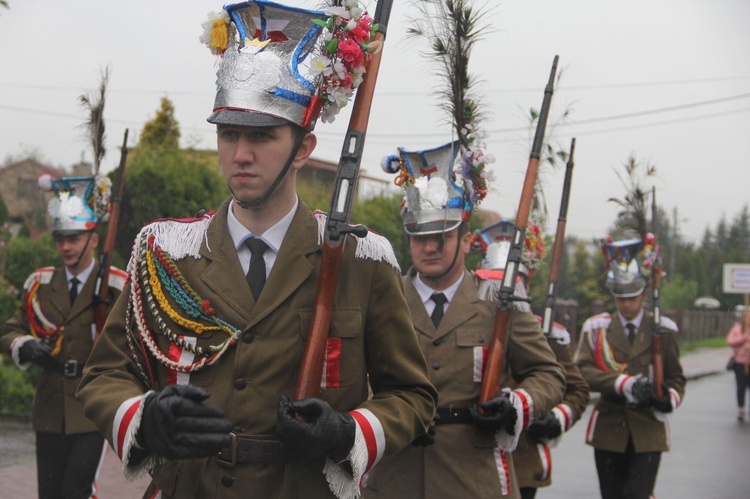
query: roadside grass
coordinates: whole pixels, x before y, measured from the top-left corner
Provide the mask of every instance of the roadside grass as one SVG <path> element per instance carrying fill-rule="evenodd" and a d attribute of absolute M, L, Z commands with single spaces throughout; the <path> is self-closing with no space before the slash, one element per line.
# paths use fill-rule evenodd
<path fill-rule="evenodd" d="M 694 341 L 681 345 L 680 349 L 682 353 L 689 352 L 704 348 L 722 348 L 727 346 L 725 336 L 720 337 L 703 339 Z"/>

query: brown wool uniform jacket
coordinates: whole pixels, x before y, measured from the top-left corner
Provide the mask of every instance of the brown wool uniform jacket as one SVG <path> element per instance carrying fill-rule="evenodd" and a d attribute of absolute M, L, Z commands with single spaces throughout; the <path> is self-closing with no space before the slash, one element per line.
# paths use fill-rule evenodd
<path fill-rule="evenodd" d="M 502 452 L 496 447 L 494 433 L 481 430 L 471 424 L 437 424 L 434 445 L 427 447 L 410 446 L 394 456 L 387 458 L 369 474 L 363 494 L 365 498 L 414 498 L 435 499 L 520 497 L 510 452 Z M 420 345 L 427 361 L 431 381 L 439 391 L 439 406 L 467 409 L 479 399 L 481 384 L 481 366 L 482 350 L 489 345 L 492 338 L 496 304 L 480 300 L 472 273 L 467 271 L 439 326 L 436 330 L 412 282 L 416 271 L 412 268 L 404 278 L 405 291 Z M 548 411 L 562 400 L 565 383 L 562 367 L 558 364 L 533 315 L 514 311 L 512 317 L 502 386 L 513 384 L 524 391 L 531 399 L 533 417 Z M 503 495 L 504 485 L 508 493 Z"/>
<path fill-rule="evenodd" d="M 554 338 L 550 338 L 549 343 L 558 361 L 565 368 L 566 387 L 563 401 L 552 410 L 560 421 L 563 434 L 571 428 L 581 417 L 587 406 L 589 399 L 589 388 L 573 358 L 569 344 L 562 344 Z M 524 432 L 513 455 L 513 459 L 519 486 L 523 488 L 527 487 L 536 488 L 548 486 L 552 483 L 551 477 L 552 463 L 551 451 L 549 442 L 539 442 L 532 439 Z"/>
<path fill-rule="evenodd" d="M 255 303 L 227 227 L 228 199 L 212 218 L 205 235 L 200 237 L 200 258 L 186 257 L 176 261 L 177 267 L 193 290 L 213 307 L 217 316 L 240 330 L 239 341 L 216 362 L 177 381 L 205 388 L 211 395 L 204 403 L 220 407 L 238 433 L 275 438 L 274 428 L 280 395 L 293 396 L 315 298 L 321 263 L 318 222 L 301 202 L 285 237 L 259 300 Z M 382 426 L 382 441 L 375 450 L 387 455 L 395 453 L 425 431 L 434 412 L 436 391 L 428 380 L 425 364 L 414 336 L 397 269 L 385 262 L 354 257 L 357 242 L 350 237 L 345 247 L 329 337 L 340 345 L 336 386 L 324 389 L 319 396 L 340 411 L 369 411 Z M 214 457 L 204 459 L 182 460 L 155 459 L 150 474 L 164 497 L 261 498 L 333 498 L 322 469 L 324 461 L 304 461 L 294 464 L 238 464 L 233 468 L 221 467 Z M 147 471 L 143 463 L 129 463 L 128 440 L 118 440 L 137 431 L 137 420 L 127 427 L 117 410 L 137 405 L 149 389 L 164 389 L 174 373 L 150 358 L 157 379 L 154 387 L 143 381 L 127 343 L 125 319 L 131 288 L 126 286 L 93 353 L 78 393 L 89 415 L 125 462 L 126 475 Z M 205 331 L 196 339 L 199 346 L 215 345 L 228 336 L 224 331 Z M 196 334 L 179 327 L 164 312 L 160 313 L 169 329 L 195 340 Z M 165 352 L 171 345 L 163 335 L 156 336 L 159 347 Z M 150 328 L 154 328 L 153 315 L 148 310 L 144 312 Z M 374 394 L 368 401 L 368 380 Z M 137 361 L 143 365 L 143 356 L 139 353 Z"/>
<path fill-rule="evenodd" d="M 629 438 L 633 441 L 635 452 L 664 452 L 670 449 L 668 421 L 663 422 L 656 418 L 661 415 L 650 408 L 636 408 L 627 403 L 624 389 L 632 377 L 640 375 L 653 379 L 653 320 L 646 313 L 641 322 L 634 344 L 631 346 L 619 317 L 615 313 L 611 316 L 605 313 L 587 319 L 582 329 L 584 343 L 578 358 L 579 367 L 592 392 L 598 392 L 602 395 L 590 418 L 586 434 L 587 443 L 598 449 L 614 452 L 625 453 Z M 678 408 L 684 396 L 686 380 L 679 359 L 677 332 L 667 331 L 663 336 L 663 356 L 664 378 L 674 411 Z M 621 372 L 602 369 L 597 350 L 607 350 L 606 345 L 601 341 L 603 328 L 603 336 L 610 347 L 614 359 L 623 366 Z"/>
<path fill-rule="evenodd" d="M 54 269 L 50 267 L 37 270 L 26 282 L 30 283 L 34 278 L 43 280 L 36 295 L 47 320 L 57 325 L 64 325 L 62 348 L 56 358 L 63 364 L 68 362 L 69 366 L 76 362 L 79 369 L 76 376 L 68 377 L 59 372 L 42 371 L 37 383 L 32 413 L 32 427 L 37 432 L 76 434 L 96 431 L 95 425 L 84 416 L 82 404 L 75 397 L 76 388 L 81 379 L 80 370 L 87 360 L 92 349 L 94 332 L 93 327 L 94 317 L 92 305 L 94 288 L 99 266 L 96 262 L 91 274 L 80 290 L 75 302 L 71 305 L 64 267 Z M 1 350 L 12 357 L 20 345 L 20 341 L 32 334 L 23 299 L 15 314 L 5 324 L 0 343 Z M 113 267 L 110 272 L 110 296 L 112 300 L 106 310 L 110 311 L 122 288 L 125 273 Z"/>

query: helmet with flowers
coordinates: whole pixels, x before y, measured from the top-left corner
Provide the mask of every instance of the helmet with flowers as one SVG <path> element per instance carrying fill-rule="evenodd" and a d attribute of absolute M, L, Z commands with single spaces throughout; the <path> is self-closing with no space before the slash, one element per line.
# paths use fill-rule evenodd
<path fill-rule="evenodd" d="M 426 38 L 439 65 L 439 74 L 446 79 L 445 89 L 441 93 L 445 98 L 441 105 L 450 115 L 453 128 L 453 141 L 435 148 L 420 150 L 409 150 L 402 148 L 384 158 L 382 164 L 384 171 L 397 175 L 395 182 L 403 191 L 402 213 L 405 231 L 410 235 L 443 233 L 455 229 L 463 222 L 468 222 L 473 211 L 487 195 L 492 176 L 487 167 L 495 158 L 485 153 L 485 134 L 479 126 L 482 117 L 478 98 L 472 94 L 474 79 L 468 72 L 468 61 L 471 48 L 482 31 L 476 24 L 483 14 L 479 9 L 472 9 L 468 0 L 457 0 L 448 6 L 441 2 L 419 2 L 420 15 L 409 32 Z"/>
<path fill-rule="evenodd" d="M 626 298 L 638 296 L 642 293 L 648 284 L 648 277 L 644 274 L 638 258 L 644 247 L 644 241 L 640 239 L 633 239 L 614 241 L 608 236 L 602 244 L 602 249 L 605 259 L 605 266 L 607 270 L 607 284 L 613 296 L 620 298 Z"/>
<path fill-rule="evenodd" d="M 338 6 L 331 6 L 321 11 L 301 9 L 263 0 L 255 0 L 226 5 L 222 12 L 209 14 L 201 40 L 221 59 L 217 73 L 217 90 L 213 112 L 208 119 L 209 123 L 246 126 L 278 126 L 289 122 L 311 131 L 320 115 L 325 123 L 333 121 L 340 109 L 345 106 L 362 80 L 367 62 L 381 45 L 371 39 L 376 27 L 365 10 L 360 8 L 357 0 L 345 0 Z"/>
<path fill-rule="evenodd" d="M 48 212 L 52 220 L 52 235 L 57 236 L 68 236 L 95 230 L 100 221 L 106 222 L 109 218 L 110 204 L 111 182 L 107 176 L 85 177 L 63 177 L 57 180 L 47 173 L 38 177 L 37 182 L 39 188 L 44 191 L 53 191 L 55 195 L 48 203 Z"/>
<path fill-rule="evenodd" d="M 481 299 L 491 301 L 497 300 L 503 280 L 512 244 L 512 239 L 515 233 L 515 222 L 511 220 L 502 220 L 474 233 L 471 244 L 472 250 L 485 255 L 475 273 L 478 280 L 478 294 Z M 514 295 L 520 298 L 527 297 L 526 286 L 528 281 L 524 282 L 523 277 L 530 278 L 546 252 L 541 226 L 536 220 L 529 219 L 520 262 L 516 279 Z M 529 305 L 522 301 L 516 301 L 514 307 L 522 311 L 530 311 Z"/>
<path fill-rule="evenodd" d="M 480 278 L 493 279 L 502 279 L 503 271 L 506 266 L 515 230 L 515 223 L 511 220 L 502 220 L 476 232 L 472 240 L 472 249 L 485 255 L 476 273 Z M 543 237 L 541 225 L 534 219 L 529 219 L 527 226 L 521 260 L 518 271 L 522 274 L 530 278 L 547 252 Z"/>

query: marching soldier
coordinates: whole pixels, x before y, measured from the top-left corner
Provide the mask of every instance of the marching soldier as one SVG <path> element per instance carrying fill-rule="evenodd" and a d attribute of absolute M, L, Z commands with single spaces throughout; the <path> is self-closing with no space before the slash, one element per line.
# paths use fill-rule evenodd
<path fill-rule="evenodd" d="M 617 309 L 614 314 L 602 313 L 587 319 L 582 326 L 583 346 L 577 360 L 582 374 L 592 390 L 602 395 L 591 415 L 586 435 L 586 442 L 593 446 L 601 494 L 604 499 L 617 498 L 648 498 L 653 495 L 661 454 L 669 450 L 670 444 L 667 416 L 679 406 L 684 395 L 686 381 L 680 364 L 676 323 L 665 317 L 661 317 L 661 332 L 655 331 L 653 318 L 643 309 L 649 278 L 638 261 L 638 255 L 645 246 L 640 239 L 604 243 L 603 248 L 609 265 L 608 284 Z M 663 345 L 663 368 L 664 378 L 663 397 L 656 396 L 653 387 L 653 345 L 656 334 L 660 334 Z"/>
<path fill-rule="evenodd" d="M 63 263 L 61 267 L 43 267 L 32 273 L 24 285 L 24 298 L 17 312 L 6 323 L 0 342 L 3 351 L 9 355 L 20 369 L 26 370 L 33 364 L 42 368 L 38 381 L 32 411 L 32 423 L 36 436 L 37 478 L 39 498 L 88 498 L 96 493 L 95 481 L 97 470 L 104 455 L 104 440 L 91 420 L 85 417 L 82 405 L 75 397 L 75 392 L 93 345 L 96 332 L 93 309 L 96 278 L 100 267 L 93 254 L 100 240 L 94 231 L 108 210 L 108 180 L 89 177 L 65 177 L 57 180 L 46 175 L 39 178 L 40 189 L 54 190 L 55 196 L 49 204 L 55 248 Z M 111 267 L 108 276 L 114 299 L 123 287 L 127 274 L 121 270 Z"/>
<path fill-rule="evenodd" d="M 541 415 L 523 433 L 513 454 L 513 459 L 522 499 L 534 499 L 537 488 L 551 486 L 552 455 L 551 449 L 556 447 L 563 435 L 579 420 L 586 408 L 589 400 L 588 383 L 583 379 L 570 349 L 570 333 L 560 324 L 554 323 L 547 340 L 557 360 L 565 370 L 566 386 L 563 400 L 549 412 Z M 503 277 L 515 224 L 511 221 L 503 220 L 484 229 L 475 235 L 471 246 L 486 255 L 476 273 L 480 280 L 479 292 L 482 298 L 494 302 Z M 526 297 L 534 271 L 546 252 L 539 225 L 529 222 L 519 273 L 520 282 L 517 291 L 517 295 Z M 517 301 L 517 307 L 525 311 L 531 310 L 526 302 Z"/>
<path fill-rule="evenodd" d="M 220 168 L 233 195 L 215 211 L 194 219 L 156 221 L 143 228 L 136 239 L 130 263 L 130 281 L 110 317 L 85 372 L 79 393 L 87 412 L 122 459 L 126 476 L 152 475 L 147 497 L 211 497 L 316 498 L 357 496 L 360 477 L 386 455 L 393 454 L 426 430 L 435 409 L 436 390 L 429 382 L 404 299 L 395 257 L 388 241 L 372 233 L 359 237 L 349 236 L 344 251 L 326 351 L 320 396 L 291 401 L 315 302 L 320 274 L 324 217 L 312 213 L 296 195 L 295 176 L 315 149 L 316 137 L 311 132 L 320 111 L 329 122 L 363 74 L 370 47 L 371 18 L 350 3 L 327 14 L 258 0 L 232 5 L 207 23 L 206 41 L 222 58 L 217 74 L 217 96 L 209 122 L 216 124 Z M 321 71 L 313 82 L 300 74 L 302 61 Z M 328 29 L 327 42 L 319 53 L 316 39 Z"/>
<path fill-rule="evenodd" d="M 484 188 L 484 164 L 466 174 L 453 165 L 467 162 L 467 151 L 454 142 L 431 150 L 413 152 L 402 149 L 384 161 L 390 172 L 398 171 L 401 178 L 405 178 L 404 228 L 408 235 L 413 266 L 403 278 L 406 296 L 420 345 L 428 363 L 430 379 L 439 391 L 439 403 L 433 428 L 409 447 L 387 460 L 369 474 L 364 496 L 368 498 L 391 498 L 520 497 L 511 454 L 524 430 L 542 414 L 547 413 L 561 401 L 564 388 L 564 374 L 542 334 L 537 321 L 531 313 L 515 311 L 512 316 L 503 383 L 492 400 L 478 404 L 487 351 L 493 334 L 496 304 L 479 299 L 476 277 L 464 267 L 472 237 L 468 228 L 468 220 L 474 207 L 483 197 L 479 190 Z"/>

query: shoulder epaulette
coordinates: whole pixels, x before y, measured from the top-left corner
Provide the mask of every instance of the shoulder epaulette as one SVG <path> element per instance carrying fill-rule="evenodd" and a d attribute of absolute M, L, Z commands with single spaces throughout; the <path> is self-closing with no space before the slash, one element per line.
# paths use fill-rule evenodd
<path fill-rule="evenodd" d="M 33 283 L 38 282 L 41 284 L 47 284 L 50 282 L 56 268 L 51 266 L 37 269 L 28 277 L 23 286 L 24 290 L 29 290 Z"/>
<path fill-rule="evenodd" d="M 611 314 L 604 312 L 590 317 L 584 322 L 583 329 L 588 331 L 595 330 L 603 328 L 608 328 L 611 321 Z"/>
<path fill-rule="evenodd" d="M 154 243 L 167 253 L 172 259 L 177 260 L 190 256 L 198 259 L 201 246 L 206 237 L 207 230 L 216 212 L 212 211 L 200 217 L 180 219 L 159 219 L 144 226 L 136 237 L 135 248 L 140 247 L 148 242 L 149 238 L 154 237 Z"/>
<path fill-rule="evenodd" d="M 673 333 L 678 333 L 679 329 L 677 325 L 673 320 L 663 315 L 660 319 L 660 325 L 662 329 L 665 329 Z"/>
<path fill-rule="evenodd" d="M 355 258 L 360 259 L 367 259 L 386 262 L 400 272 L 400 267 L 391 244 L 388 239 L 369 229 L 368 234 L 363 238 L 355 236 L 357 247 L 355 253 Z M 314 215 L 318 223 L 318 244 L 322 244 L 324 239 L 324 234 L 327 215 L 319 210 L 315 210 Z"/>
<path fill-rule="evenodd" d="M 110 287 L 118 290 L 121 292 L 128 278 L 128 274 L 124 271 L 116 267 L 111 266 L 109 270 L 108 283 Z"/>
<path fill-rule="evenodd" d="M 571 341 L 571 337 L 569 332 L 565 326 L 553 320 L 549 337 L 555 340 L 559 343 L 563 345 L 568 345 Z M 535 314 L 537 321 L 542 325 L 544 319 L 540 316 Z"/>

